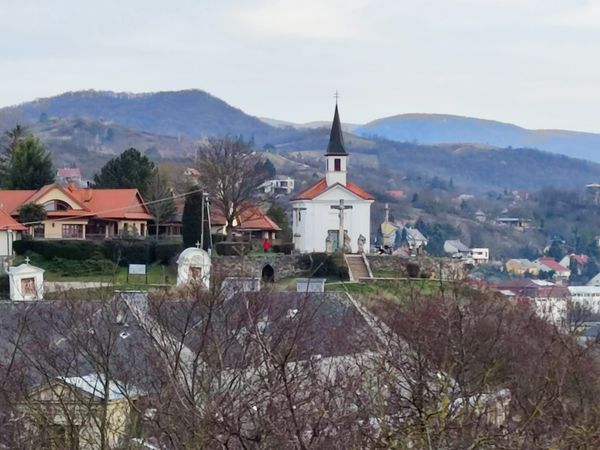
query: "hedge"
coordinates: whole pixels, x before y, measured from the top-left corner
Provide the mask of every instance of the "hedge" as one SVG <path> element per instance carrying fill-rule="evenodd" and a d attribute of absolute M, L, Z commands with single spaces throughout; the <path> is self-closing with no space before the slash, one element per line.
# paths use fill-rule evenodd
<path fill-rule="evenodd" d="M 225 256 L 238 256 L 245 255 L 249 254 L 252 250 L 253 246 L 250 242 L 220 242 L 215 245 L 215 250 L 218 255 Z"/>
<path fill-rule="evenodd" d="M 66 260 L 82 261 L 89 260 L 109 260 L 123 266 L 130 264 L 150 264 L 156 261 L 165 264 L 171 261 L 181 250 L 181 243 L 170 241 L 158 242 L 151 240 L 127 239 L 113 239 L 97 243 L 83 240 L 38 240 L 24 239 L 13 242 L 13 248 L 16 254 L 23 255 L 30 253 L 38 254 L 48 261 L 58 258 Z"/>
<path fill-rule="evenodd" d="M 294 243 L 284 243 L 280 244 L 274 244 L 272 248 L 273 252 L 278 253 L 282 253 L 287 255 L 291 254 L 295 247 Z"/>
<path fill-rule="evenodd" d="M 160 241 L 155 244 L 155 261 L 163 264 L 167 264 L 171 263 L 174 257 L 182 251 L 182 242 L 167 242 L 169 241 L 161 242 Z"/>
<path fill-rule="evenodd" d="M 56 257 L 73 260 L 83 260 L 98 257 L 102 257 L 103 251 L 103 247 L 101 243 L 97 243 L 90 241 L 54 240 L 43 241 L 41 240 L 24 239 L 13 242 L 13 248 L 16 254 L 23 255 L 28 252 L 33 252 L 38 254 L 47 259 L 51 259 Z"/>

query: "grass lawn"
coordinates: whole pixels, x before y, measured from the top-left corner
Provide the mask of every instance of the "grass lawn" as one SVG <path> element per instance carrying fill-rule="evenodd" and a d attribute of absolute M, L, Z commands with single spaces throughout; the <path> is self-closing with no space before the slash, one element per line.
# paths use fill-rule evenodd
<path fill-rule="evenodd" d="M 381 297 L 385 297 L 395 301 L 401 301 L 405 298 L 416 295 L 439 295 L 443 290 L 450 289 L 450 285 L 440 285 L 439 281 L 423 279 L 409 279 L 407 280 L 377 280 L 364 283 L 351 282 L 335 283 L 326 284 L 326 290 L 330 292 L 348 292 L 352 294 L 365 295 L 375 295 Z"/>
<path fill-rule="evenodd" d="M 36 255 L 32 255 L 31 259 L 31 263 L 46 270 L 44 276 L 45 281 L 84 282 L 98 282 L 109 283 L 121 286 L 142 286 L 146 284 L 146 277 L 141 275 L 130 275 L 128 283 L 127 278 L 128 267 L 116 267 L 116 270 L 102 274 L 92 274 L 88 275 L 82 274 L 73 276 L 65 275 L 62 273 L 54 272 L 46 260 Z M 153 264 L 148 266 L 148 271 L 147 284 L 160 284 L 175 285 L 177 277 L 177 269 L 173 266 L 166 266 L 158 264 Z M 15 257 L 15 266 L 24 262 L 24 258 L 20 256 Z"/>

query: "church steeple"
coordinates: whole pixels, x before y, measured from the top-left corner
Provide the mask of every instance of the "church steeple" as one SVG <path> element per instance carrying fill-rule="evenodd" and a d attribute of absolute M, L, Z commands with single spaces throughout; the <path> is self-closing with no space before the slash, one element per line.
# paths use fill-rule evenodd
<path fill-rule="evenodd" d="M 337 101 L 336 101 L 334 117 L 333 121 L 326 155 L 347 155 L 344 143 L 343 137 L 343 133 L 339 115 Z"/>
<path fill-rule="evenodd" d="M 326 178 L 327 186 L 331 186 L 337 183 L 341 184 L 345 186 L 346 184 L 347 163 L 348 155 L 345 148 L 342 129 L 338 110 L 337 99 L 337 92 L 336 94 L 336 101 L 334 117 L 331 129 L 330 137 L 326 153 Z"/>

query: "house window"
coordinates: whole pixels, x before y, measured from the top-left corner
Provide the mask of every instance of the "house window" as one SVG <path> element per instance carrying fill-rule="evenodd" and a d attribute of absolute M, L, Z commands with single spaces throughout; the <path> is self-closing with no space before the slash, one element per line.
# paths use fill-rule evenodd
<path fill-rule="evenodd" d="M 63 201 L 59 200 L 51 200 L 43 204 L 43 206 L 46 210 L 47 211 L 64 211 L 69 210 L 71 209 L 70 205 Z"/>
<path fill-rule="evenodd" d="M 44 238 L 45 236 L 45 228 L 44 224 L 38 224 L 40 223 L 33 225 L 33 234 L 34 238 Z"/>
<path fill-rule="evenodd" d="M 65 238 L 83 238 L 83 225 L 79 224 L 63 224 L 62 227 L 62 237 Z"/>
<path fill-rule="evenodd" d="M 335 158 L 334 161 L 334 171 L 339 172 L 337 171 L 341 171 L 341 159 L 339 158 Z"/>

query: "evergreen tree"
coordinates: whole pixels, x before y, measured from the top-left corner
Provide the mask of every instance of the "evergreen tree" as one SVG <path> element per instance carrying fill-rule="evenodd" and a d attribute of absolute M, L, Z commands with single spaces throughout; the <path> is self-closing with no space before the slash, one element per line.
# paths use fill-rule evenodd
<path fill-rule="evenodd" d="M 202 242 L 202 203 L 203 192 L 192 192 L 186 198 L 182 218 L 182 231 L 184 248 L 196 246 L 196 243 Z M 208 205 L 205 201 L 204 210 L 204 239 L 202 248 L 207 251 L 210 247 L 210 230 L 208 216 L 209 212 Z"/>
<path fill-rule="evenodd" d="M 156 169 L 155 164 L 134 148 L 129 148 L 119 156 L 108 161 L 94 177 L 94 182 L 97 188 L 135 188 L 139 190 L 144 197 L 147 192 L 148 185 Z"/>
<path fill-rule="evenodd" d="M 3 187 L 10 189 L 38 189 L 43 186 L 54 182 L 55 176 L 50 154 L 41 143 L 40 140 L 32 135 L 28 135 L 27 137 L 17 142 L 11 153 L 3 175 Z"/>
<path fill-rule="evenodd" d="M 273 204 L 267 212 L 267 216 L 277 223 L 281 229 L 281 238 L 283 242 L 291 242 L 292 238 L 292 232 L 289 221 L 288 216 L 284 210 L 284 209 L 277 205 L 278 204 Z"/>
<path fill-rule="evenodd" d="M 551 245 L 549 249 L 547 254 L 548 256 L 553 258 L 557 261 L 560 261 L 565 255 L 565 253 L 562 248 L 560 244 L 557 240 L 554 240 Z"/>

